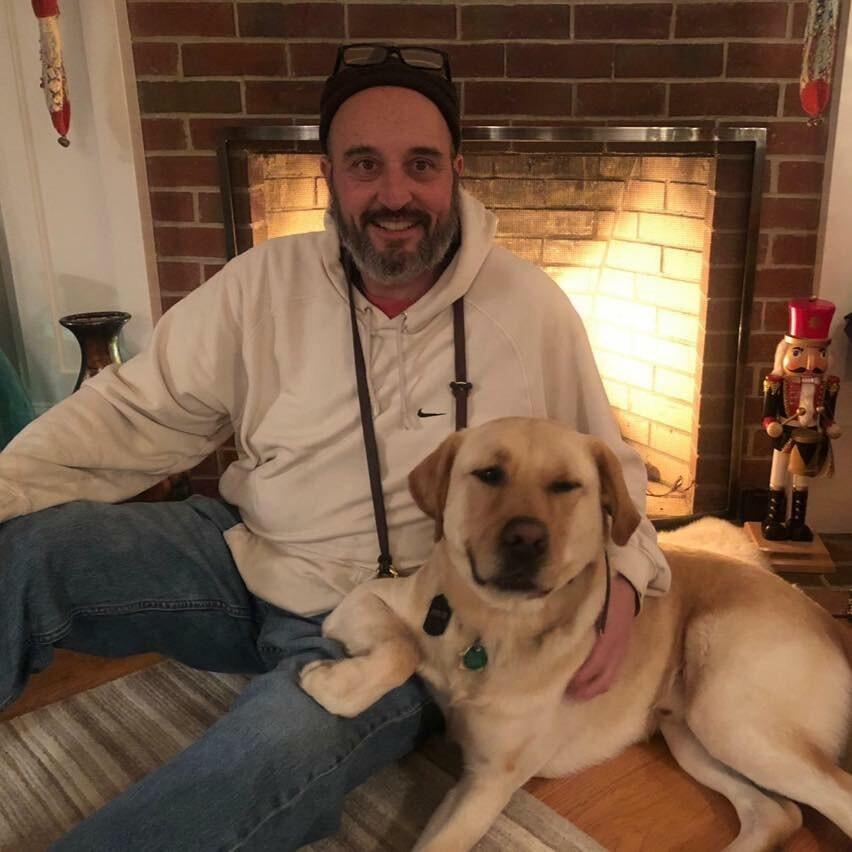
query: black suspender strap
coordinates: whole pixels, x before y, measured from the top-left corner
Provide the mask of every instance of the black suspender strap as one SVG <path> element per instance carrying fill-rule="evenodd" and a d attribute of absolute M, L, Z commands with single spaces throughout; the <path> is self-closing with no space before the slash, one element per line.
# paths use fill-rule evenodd
<path fill-rule="evenodd" d="M 395 577 L 399 575 L 394 566 L 390 551 L 387 521 L 381 482 L 381 474 L 364 357 L 358 328 L 352 279 L 358 272 L 344 263 L 347 275 L 354 358 L 361 420 L 380 554 L 378 558 L 377 577 Z M 466 364 L 463 299 L 459 298 L 453 305 L 455 364 L 456 379 L 449 384 L 455 397 L 456 417 L 456 430 L 465 428 L 467 424 L 467 398 L 472 387 L 466 376 Z"/>
<path fill-rule="evenodd" d="M 463 298 L 459 298 L 453 304 L 454 341 L 455 355 L 455 380 L 449 384 L 455 398 L 456 426 L 457 431 L 467 427 L 467 399 L 472 387 L 471 383 L 467 380 L 466 369 L 464 306 Z"/>
<path fill-rule="evenodd" d="M 390 552 L 387 522 L 382 490 L 378 453 L 366 375 L 366 368 L 357 323 L 354 301 L 354 288 L 349 280 L 349 299 L 351 324 L 353 336 L 353 348 L 357 381 L 360 413 L 375 519 L 380 550 L 377 575 L 381 577 L 397 577 Z"/>

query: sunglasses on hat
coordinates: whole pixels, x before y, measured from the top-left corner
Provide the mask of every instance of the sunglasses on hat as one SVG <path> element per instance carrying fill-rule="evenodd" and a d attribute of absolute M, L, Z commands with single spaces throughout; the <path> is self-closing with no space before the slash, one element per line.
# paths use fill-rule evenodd
<path fill-rule="evenodd" d="M 381 65 L 390 61 L 399 61 L 415 69 L 436 72 L 443 75 L 448 81 L 452 81 L 448 54 L 435 48 L 416 45 L 399 46 L 373 43 L 356 43 L 342 46 L 338 48 L 336 61 L 332 75 L 336 74 L 344 67 L 360 67 Z"/>

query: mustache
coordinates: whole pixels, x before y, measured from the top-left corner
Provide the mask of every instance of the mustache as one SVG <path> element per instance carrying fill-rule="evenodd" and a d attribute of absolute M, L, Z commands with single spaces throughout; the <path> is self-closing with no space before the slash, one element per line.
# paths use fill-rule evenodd
<path fill-rule="evenodd" d="M 807 367 L 800 367 L 798 368 L 794 368 L 789 372 L 798 373 L 803 373 L 808 372 Z M 816 375 L 821 374 L 825 371 L 819 368 L 813 368 L 810 372 Z"/>
<path fill-rule="evenodd" d="M 378 220 L 403 221 L 412 221 L 425 227 L 428 231 L 431 221 L 427 213 L 417 208 L 406 206 L 397 210 L 392 210 L 386 207 L 365 211 L 361 216 L 361 226 L 362 228 L 371 223 L 378 223 Z"/>

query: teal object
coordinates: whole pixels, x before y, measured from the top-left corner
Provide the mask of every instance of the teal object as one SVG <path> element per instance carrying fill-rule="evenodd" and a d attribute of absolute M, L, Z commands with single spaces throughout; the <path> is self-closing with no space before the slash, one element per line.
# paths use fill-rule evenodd
<path fill-rule="evenodd" d="M 477 671 L 484 669 L 488 662 L 488 657 L 486 649 L 480 644 L 476 642 L 467 649 L 464 653 L 462 659 L 464 667 L 470 670 Z"/>
<path fill-rule="evenodd" d="M 34 419 L 34 412 L 17 373 L 4 353 L 0 349 L 0 449 L 6 446 L 21 429 Z"/>

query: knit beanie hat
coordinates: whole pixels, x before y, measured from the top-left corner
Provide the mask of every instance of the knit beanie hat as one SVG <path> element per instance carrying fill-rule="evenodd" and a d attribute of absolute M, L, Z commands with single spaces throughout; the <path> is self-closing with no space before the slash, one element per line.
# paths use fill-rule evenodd
<path fill-rule="evenodd" d="M 320 123 L 319 136 L 322 149 L 327 154 L 329 129 L 333 118 L 340 106 L 353 95 L 368 88 L 386 86 L 407 88 L 418 92 L 433 102 L 440 111 L 448 126 L 453 142 L 453 152 L 457 151 L 461 142 L 459 104 L 454 85 L 440 72 L 422 69 L 408 64 L 391 54 L 383 62 L 376 64 L 343 66 L 341 70 L 326 80 L 320 100 Z"/>

